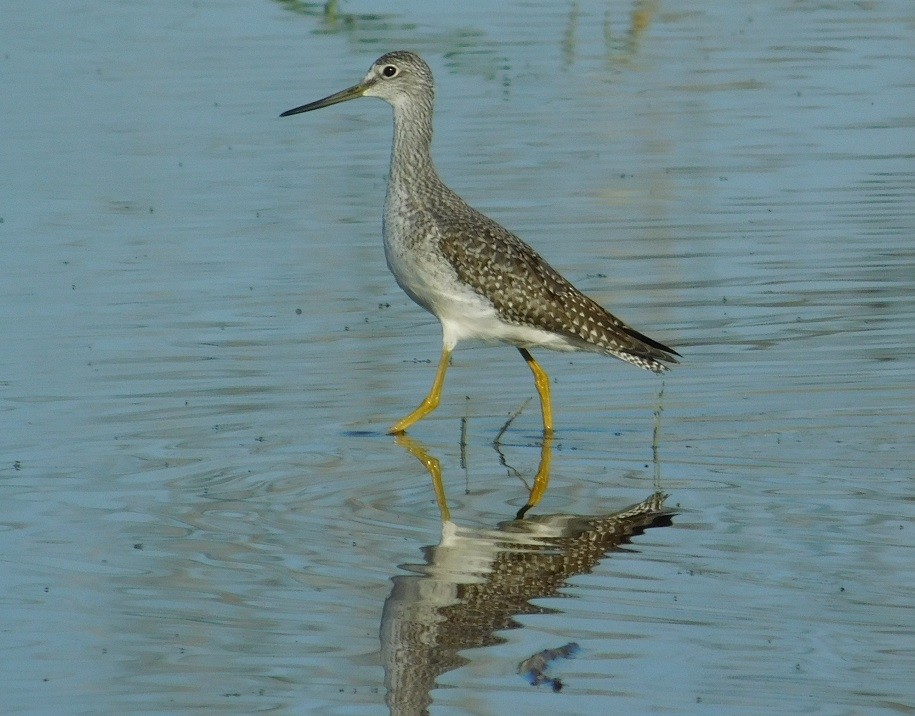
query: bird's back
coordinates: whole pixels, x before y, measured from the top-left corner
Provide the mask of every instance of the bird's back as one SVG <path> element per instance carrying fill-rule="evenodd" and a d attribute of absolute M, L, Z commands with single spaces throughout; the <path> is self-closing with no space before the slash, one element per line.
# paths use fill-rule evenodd
<path fill-rule="evenodd" d="M 440 230 L 438 247 L 460 283 L 467 286 L 491 304 L 501 320 L 510 326 L 523 326 L 541 330 L 565 340 L 568 350 L 584 350 L 608 354 L 655 372 L 667 370 L 665 363 L 676 363 L 675 351 L 636 331 L 577 289 L 554 269 L 530 246 L 493 220 L 469 206 L 455 195 L 462 207 L 456 212 L 452 201 L 446 202 L 447 214 L 438 217 L 436 223 Z M 547 347 L 562 348 L 551 340 Z"/>

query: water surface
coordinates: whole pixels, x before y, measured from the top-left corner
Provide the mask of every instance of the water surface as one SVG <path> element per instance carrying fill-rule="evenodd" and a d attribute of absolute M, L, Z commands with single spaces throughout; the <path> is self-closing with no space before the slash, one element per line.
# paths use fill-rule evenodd
<path fill-rule="evenodd" d="M 908 713 L 915 709 L 912 551 L 915 283 L 915 108 L 912 7 L 906 2 L 674 6 L 656 2 L 429 6 L 226 1 L 217 4 L 61 2 L 6 7 L 2 25 L 0 222 L 0 420 L 2 649 L 0 706 L 5 713 L 255 711 L 383 714 L 404 692 L 436 713 Z M 391 131 L 389 107 L 368 99 L 280 121 L 279 112 L 355 83 L 381 52 L 402 47 L 421 51 L 438 77 L 435 157 L 445 180 L 473 204 L 521 235 L 576 284 L 641 330 L 681 351 L 684 363 L 662 379 L 596 356 L 538 353 L 552 379 L 557 436 L 550 448 L 549 487 L 521 525 L 512 519 L 546 475 L 534 387 L 516 350 L 466 346 L 456 352 L 441 408 L 411 432 L 419 453 L 383 434 L 427 392 L 440 348 L 439 326 L 398 291 L 384 264 L 379 231 Z M 437 640 L 392 639 L 392 625 L 418 625 L 446 638 L 477 603 L 486 628 L 440 649 L 438 666 L 400 690 L 402 668 Z M 554 657 L 542 672 L 563 686 L 531 685 L 520 663 L 575 642 L 574 658 Z M 608 524 L 625 526 L 582 556 L 575 538 Z M 424 455 L 438 461 L 451 520 L 444 522 Z M 519 576 L 516 603 L 498 599 L 506 573 Z M 647 506 L 647 523 L 626 521 L 637 505 Z"/>

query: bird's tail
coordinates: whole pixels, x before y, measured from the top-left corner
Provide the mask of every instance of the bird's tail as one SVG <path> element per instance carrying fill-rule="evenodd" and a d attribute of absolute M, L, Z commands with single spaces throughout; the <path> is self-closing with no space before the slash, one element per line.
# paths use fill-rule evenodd
<path fill-rule="evenodd" d="M 615 348 L 610 351 L 615 357 L 656 373 L 662 373 L 669 369 L 673 363 L 677 365 L 680 354 L 673 349 L 623 324 L 620 328 L 630 340 L 623 345 Z"/>

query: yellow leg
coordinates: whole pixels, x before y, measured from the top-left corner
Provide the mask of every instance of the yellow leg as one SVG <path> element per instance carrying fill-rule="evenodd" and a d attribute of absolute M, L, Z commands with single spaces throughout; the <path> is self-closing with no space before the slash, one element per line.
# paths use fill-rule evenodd
<path fill-rule="evenodd" d="M 548 488 L 550 477 L 550 471 L 552 452 L 552 445 L 553 439 L 552 435 L 546 434 L 543 439 L 541 446 L 541 455 L 537 473 L 532 486 L 527 503 L 516 514 L 516 519 L 523 519 L 528 511 L 539 503 L 542 499 Z"/>
<path fill-rule="evenodd" d="M 545 371 L 538 364 L 530 353 L 524 348 L 518 347 L 519 351 L 533 373 L 537 390 L 540 397 L 542 412 L 544 435 L 550 437 L 553 433 L 553 423 L 549 382 L 549 378 Z"/>
<path fill-rule="evenodd" d="M 396 423 L 388 432 L 392 434 L 402 434 L 410 427 L 433 411 L 438 407 L 446 373 L 450 360 L 451 350 L 444 348 L 442 352 L 440 361 L 432 387 L 429 393 L 419 406 L 410 414 Z"/>

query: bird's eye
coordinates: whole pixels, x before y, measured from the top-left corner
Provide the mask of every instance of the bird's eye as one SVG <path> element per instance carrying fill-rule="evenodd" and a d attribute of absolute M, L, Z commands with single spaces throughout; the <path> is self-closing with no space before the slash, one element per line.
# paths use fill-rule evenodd
<path fill-rule="evenodd" d="M 382 75 L 386 78 L 392 78 L 398 74 L 398 68 L 393 65 L 386 65 L 382 70 Z"/>

